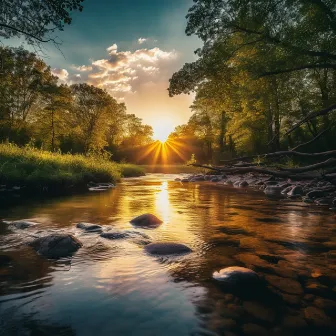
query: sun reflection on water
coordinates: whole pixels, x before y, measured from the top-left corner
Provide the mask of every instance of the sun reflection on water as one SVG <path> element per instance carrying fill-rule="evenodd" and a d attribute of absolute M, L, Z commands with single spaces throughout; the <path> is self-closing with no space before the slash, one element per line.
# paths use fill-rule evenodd
<path fill-rule="evenodd" d="M 159 189 L 155 194 L 155 205 L 157 213 L 159 214 L 161 219 L 163 220 L 164 224 L 166 224 L 169 222 L 171 211 L 171 206 L 169 198 L 168 185 L 168 181 L 163 181 L 159 188 Z"/>

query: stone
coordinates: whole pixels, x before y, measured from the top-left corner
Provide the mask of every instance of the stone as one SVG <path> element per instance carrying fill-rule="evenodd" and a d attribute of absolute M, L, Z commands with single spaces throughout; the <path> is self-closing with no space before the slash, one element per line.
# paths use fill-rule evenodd
<path fill-rule="evenodd" d="M 243 263 L 248 267 L 252 266 L 256 266 L 262 268 L 270 268 L 270 264 L 266 261 L 258 257 L 257 255 L 251 254 L 245 253 L 247 254 L 238 254 L 236 257 L 237 259 Z"/>
<path fill-rule="evenodd" d="M 322 284 L 315 280 L 310 280 L 306 282 L 305 287 L 305 291 L 308 293 L 322 296 L 328 294 L 329 289 L 328 288 L 328 287 Z"/>
<path fill-rule="evenodd" d="M 319 297 L 317 297 L 313 302 L 316 307 L 320 308 L 324 311 L 333 316 L 336 316 L 336 302 L 332 300 Z"/>
<path fill-rule="evenodd" d="M 218 281 L 232 285 L 249 285 L 258 284 L 261 280 L 257 273 L 250 269 L 242 267 L 235 266 L 231 266 L 220 270 L 213 273 L 213 278 Z"/>
<path fill-rule="evenodd" d="M 188 178 L 183 178 L 182 180 L 181 178 L 181 182 L 186 183 L 186 182 L 190 182 Z"/>
<path fill-rule="evenodd" d="M 178 182 L 182 180 L 179 178 L 175 178 L 175 180 L 173 180 Z"/>
<path fill-rule="evenodd" d="M 83 222 L 81 222 L 77 224 L 76 227 L 85 230 L 83 231 L 92 232 L 100 232 L 102 231 L 102 227 L 100 225 L 89 223 Z"/>
<path fill-rule="evenodd" d="M 319 199 L 315 199 L 314 202 L 315 204 L 323 206 L 329 206 L 331 204 L 332 200 L 331 198 L 317 198 Z"/>
<path fill-rule="evenodd" d="M 266 307 L 261 304 L 257 302 L 251 301 L 245 301 L 243 305 L 243 307 L 248 314 L 258 320 L 259 320 L 271 323 L 273 322 L 275 318 L 275 314 L 274 313 L 270 308 Z"/>
<path fill-rule="evenodd" d="M 32 227 L 38 224 L 38 223 L 32 221 L 24 220 L 18 220 L 14 221 L 4 221 L 4 223 L 9 224 L 11 226 L 16 228 L 17 229 L 26 229 L 30 227 Z"/>
<path fill-rule="evenodd" d="M 145 246 L 145 250 L 150 254 L 155 255 L 165 255 L 182 254 L 186 254 L 192 252 L 192 250 L 187 246 L 183 244 L 177 243 L 161 242 L 157 242 L 159 243 L 151 243 Z"/>
<path fill-rule="evenodd" d="M 286 186 L 288 187 L 284 187 L 286 188 L 282 190 L 281 193 L 282 195 L 286 195 L 292 190 L 293 186 Z M 281 187 L 283 187 L 282 185 Z"/>
<path fill-rule="evenodd" d="M 10 264 L 12 260 L 11 257 L 10 257 L 7 255 L 2 255 L 1 253 L 0 258 L 0 267 L 2 266 L 6 266 Z"/>
<path fill-rule="evenodd" d="M 99 235 L 103 238 L 104 238 L 112 240 L 117 239 L 129 238 L 129 234 L 125 232 L 113 231 L 115 232 L 104 232 Z"/>
<path fill-rule="evenodd" d="M 314 325 L 314 326 L 321 327 L 328 326 L 331 324 L 331 320 L 330 319 L 321 309 L 311 306 L 304 309 L 304 315 L 307 321 Z"/>
<path fill-rule="evenodd" d="M 28 244 L 31 246 L 41 255 L 45 257 L 53 259 L 71 256 L 71 255 L 84 245 L 78 239 L 70 234 L 50 234 L 50 235 L 38 238 L 30 243 Z"/>
<path fill-rule="evenodd" d="M 244 188 L 244 187 L 248 187 L 249 185 L 250 184 L 246 181 L 243 181 L 239 183 L 239 187 Z"/>
<path fill-rule="evenodd" d="M 155 227 L 159 226 L 162 222 L 162 220 L 161 220 L 154 215 L 152 214 L 147 213 L 134 218 L 130 221 L 131 224 L 136 226 L 145 227 Z"/>
<path fill-rule="evenodd" d="M 271 275 L 267 275 L 265 278 L 272 286 L 278 289 L 283 292 L 296 295 L 300 295 L 303 294 L 303 289 L 300 283 L 292 279 L 288 278 L 284 278 L 277 276 Z"/>
<path fill-rule="evenodd" d="M 305 193 L 304 192 L 301 186 L 294 186 L 287 194 L 287 196 L 292 197 L 296 197 L 301 196 Z"/>
<path fill-rule="evenodd" d="M 284 189 L 282 187 L 275 185 L 269 185 L 264 189 L 264 193 L 267 195 L 272 196 L 277 196 L 281 195 L 281 191 Z"/>
<path fill-rule="evenodd" d="M 322 190 L 313 190 L 309 192 L 306 194 L 306 198 L 307 197 L 311 199 L 321 198 L 325 196 L 326 194 L 326 192 Z"/>
<path fill-rule="evenodd" d="M 250 323 L 243 325 L 243 331 L 245 336 L 268 336 L 268 333 L 266 329 L 258 325 Z"/>
<path fill-rule="evenodd" d="M 286 328 L 299 330 L 297 329 L 303 329 L 307 327 L 307 323 L 301 316 L 295 315 L 288 315 L 284 317 L 283 322 L 283 326 Z"/>
<path fill-rule="evenodd" d="M 301 300 L 300 296 L 293 295 L 289 294 L 281 293 L 281 295 L 284 301 L 288 304 L 292 306 L 299 306 L 301 304 Z"/>

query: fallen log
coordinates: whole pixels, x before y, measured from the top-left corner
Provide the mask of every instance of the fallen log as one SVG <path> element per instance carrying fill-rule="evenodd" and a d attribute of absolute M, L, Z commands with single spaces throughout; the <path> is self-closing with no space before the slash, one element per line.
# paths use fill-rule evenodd
<path fill-rule="evenodd" d="M 327 152 L 313 153 L 309 153 L 299 152 L 291 150 L 287 151 L 281 151 L 270 153 L 261 154 L 248 156 L 240 157 L 228 160 L 221 160 L 221 162 L 228 164 L 239 161 L 242 161 L 251 160 L 255 158 L 271 158 L 285 156 L 294 156 L 312 158 L 323 158 L 331 156 L 335 156 L 336 158 L 336 150 L 326 151 Z"/>

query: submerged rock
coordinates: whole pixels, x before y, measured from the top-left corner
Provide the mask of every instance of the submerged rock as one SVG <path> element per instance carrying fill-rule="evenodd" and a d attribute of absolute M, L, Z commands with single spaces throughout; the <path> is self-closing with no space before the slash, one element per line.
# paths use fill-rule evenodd
<path fill-rule="evenodd" d="M 4 223 L 9 224 L 9 225 L 14 227 L 18 229 L 24 229 L 37 225 L 38 223 L 26 220 L 17 220 L 15 221 L 4 221 Z"/>
<path fill-rule="evenodd" d="M 324 197 L 326 194 L 326 192 L 322 190 L 313 190 L 309 192 L 306 195 L 306 197 L 311 198 L 309 199 L 314 199 Z"/>
<path fill-rule="evenodd" d="M 163 255 L 180 254 L 184 254 L 192 252 L 192 250 L 187 246 L 183 244 L 177 243 L 160 242 L 158 243 L 151 243 L 145 246 L 145 250 L 149 253 L 155 255 Z"/>
<path fill-rule="evenodd" d="M 41 255 L 45 257 L 54 259 L 71 256 L 71 255 L 84 245 L 78 239 L 70 234 L 52 234 L 47 236 L 39 238 L 28 244 L 32 247 Z"/>
<path fill-rule="evenodd" d="M 218 272 L 217 271 L 213 273 L 213 278 L 218 281 L 232 285 L 238 285 L 255 284 L 260 282 L 260 279 L 257 273 L 250 269 L 242 267 L 234 266 L 230 267 L 229 267 L 222 269 Z"/>
<path fill-rule="evenodd" d="M 269 185 L 264 189 L 264 193 L 267 195 L 272 196 L 277 196 L 281 195 L 281 191 L 283 190 L 283 187 L 276 185 Z"/>
<path fill-rule="evenodd" d="M 81 222 L 77 224 L 76 227 L 84 230 L 88 232 L 100 232 L 102 231 L 102 227 L 100 225 L 89 223 L 83 222 Z"/>
<path fill-rule="evenodd" d="M 126 232 L 115 231 L 113 232 L 104 232 L 99 235 L 103 238 L 114 240 L 112 239 L 119 239 L 128 238 L 130 235 Z"/>
<path fill-rule="evenodd" d="M 134 218 L 130 221 L 131 224 L 136 226 L 149 227 L 155 227 L 160 225 L 163 221 L 156 217 L 155 215 L 147 213 Z"/>

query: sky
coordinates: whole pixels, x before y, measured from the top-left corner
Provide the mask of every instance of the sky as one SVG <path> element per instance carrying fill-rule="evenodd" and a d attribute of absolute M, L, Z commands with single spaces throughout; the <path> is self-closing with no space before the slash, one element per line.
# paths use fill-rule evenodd
<path fill-rule="evenodd" d="M 168 96 L 169 77 L 185 63 L 195 60 L 194 50 L 198 48 L 200 44 L 196 37 L 189 37 L 185 35 L 186 20 L 185 16 L 188 10 L 193 4 L 193 0 L 123 0 L 119 1 L 99 0 L 85 0 L 83 4 L 84 10 L 73 15 L 73 21 L 70 26 L 66 26 L 64 32 L 56 33 L 62 41 L 61 52 L 51 45 L 46 46 L 44 59 L 46 63 L 50 65 L 54 74 L 60 77 L 60 82 L 72 83 L 87 82 L 105 89 L 114 97 L 121 101 L 125 102 L 128 113 L 133 113 L 143 119 L 144 123 L 151 125 L 154 129 L 154 133 L 170 133 L 177 125 L 185 123 L 191 115 L 190 106 L 193 99 L 193 95 L 183 95 L 172 98 Z"/>

